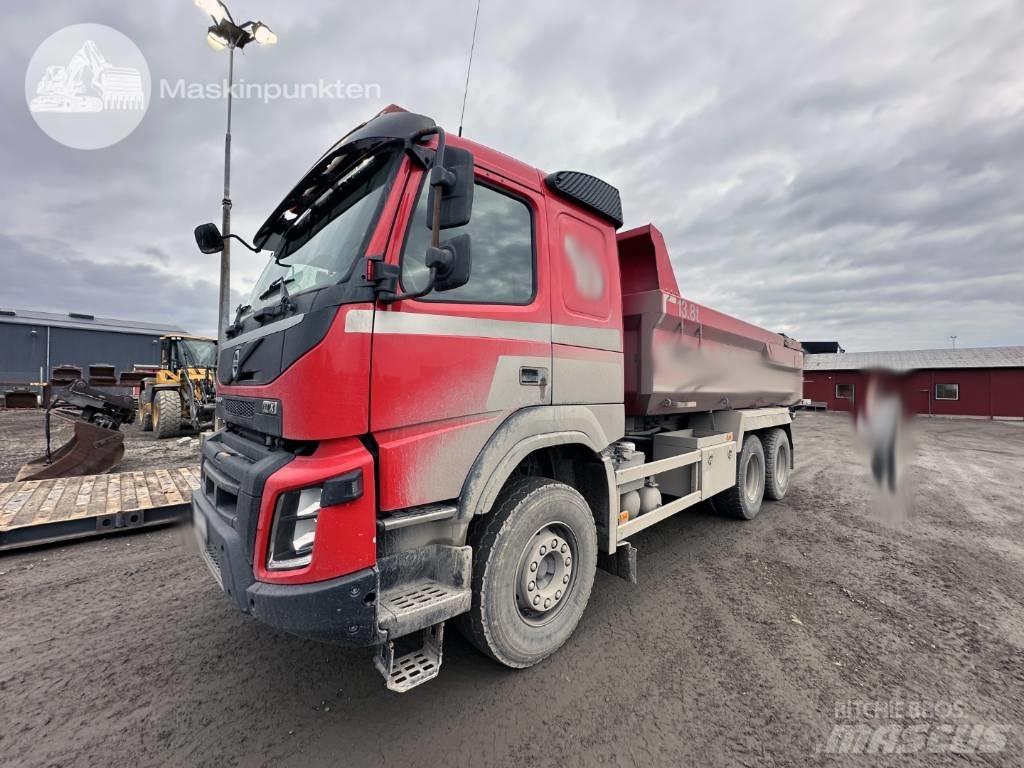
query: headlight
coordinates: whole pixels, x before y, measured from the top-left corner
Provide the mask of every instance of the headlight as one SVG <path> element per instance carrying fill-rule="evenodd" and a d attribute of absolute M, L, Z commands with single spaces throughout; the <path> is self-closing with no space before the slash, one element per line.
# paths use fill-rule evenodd
<path fill-rule="evenodd" d="M 322 488 L 318 486 L 284 493 L 278 499 L 271 531 L 268 570 L 280 570 L 300 568 L 309 565 L 311 561 L 318 517 L 321 507 Z"/>

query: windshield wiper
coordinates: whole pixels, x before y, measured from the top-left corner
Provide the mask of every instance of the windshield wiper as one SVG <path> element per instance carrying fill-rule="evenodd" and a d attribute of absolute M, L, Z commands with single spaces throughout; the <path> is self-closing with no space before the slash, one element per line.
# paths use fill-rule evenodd
<path fill-rule="evenodd" d="M 251 309 L 251 306 L 247 304 L 243 305 L 240 304 L 236 309 L 236 314 L 233 322 L 225 328 L 225 334 L 227 338 L 231 338 L 241 332 L 243 327 L 241 322 L 241 318 L 243 314 Z"/>
<path fill-rule="evenodd" d="M 296 309 L 296 305 L 291 301 L 287 288 L 288 283 L 294 282 L 294 278 L 286 278 L 282 276 L 274 280 L 260 296 L 259 299 L 265 299 L 275 292 L 280 291 L 281 295 L 279 302 L 275 305 L 262 307 L 253 314 L 253 319 L 262 325 L 276 318 L 287 314 Z"/>
<path fill-rule="evenodd" d="M 274 279 L 258 297 L 261 300 L 265 299 L 282 289 L 286 284 L 294 282 L 294 278 L 286 278 L 282 276 Z"/>
<path fill-rule="evenodd" d="M 236 309 L 236 314 L 233 322 L 225 328 L 225 334 L 228 339 L 233 337 L 242 331 L 242 327 L 241 319 L 242 315 L 251 310 L 251 305 L 247 304 L 240 304 Z"/>

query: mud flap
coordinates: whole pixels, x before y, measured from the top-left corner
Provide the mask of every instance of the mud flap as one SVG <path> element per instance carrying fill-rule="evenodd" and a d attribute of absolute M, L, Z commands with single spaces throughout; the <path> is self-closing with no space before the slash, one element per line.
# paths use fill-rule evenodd
<path fill-rule="evenodd" d="M 615 553 L 610 555 L 602 553 L 598 555 L 598 567 L 612 575 L 617 576 L 632 584 L 637 584 L 637 550 L 628 542 L 620 542 L 617 547 Z"/>
<path fill-rule="evenodd" d="M 16 477 L 16 481 L 49 479 L 106 473 L 120 463 L 125 453 L 123 433 L 82 421 L 75 421 L 73 439 L 51 453 L 49 462 L 46 455 L 31 460 L 20 469 Z"/>

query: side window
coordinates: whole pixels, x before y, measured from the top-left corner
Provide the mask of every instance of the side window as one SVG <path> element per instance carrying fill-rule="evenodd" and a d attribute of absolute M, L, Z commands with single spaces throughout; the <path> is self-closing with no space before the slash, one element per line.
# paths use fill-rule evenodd
<path fill-rule="evenodd" d="M 472 219 L 468 225 L 441 231 L 442 241 L 467 232 L 471 239 L 472 261 L 471 276 L 467 284 L 456 289 L 424 296 L 421 301 L 503 304 L 529 304 L 534 297 L 534 281 L 533 225 L 531 211 L 525 202 L 477 182 L 474 189 Z M 402 286 L 405 291 L 415 291 L 425 287 L 428 277 L 425 256 L 430 240 L 430 231 L 427 225 L 427 199 L 428 185 L 424 184 L 409 227 L 402 253 Z"/>

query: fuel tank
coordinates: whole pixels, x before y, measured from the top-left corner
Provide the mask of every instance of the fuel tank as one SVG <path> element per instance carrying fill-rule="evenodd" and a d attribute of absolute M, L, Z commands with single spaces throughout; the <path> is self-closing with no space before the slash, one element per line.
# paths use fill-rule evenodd
<path fill-rule="evenodd" d="M 625 403 L 628 416 L 665 415 L 716 410 L 792 405 L 802 397 L 803 351 L 798 342 L 688 300 L 680 294 L 663 237 L 652 224 L 617 235 L 622 279 L 624 325 Z"/>

